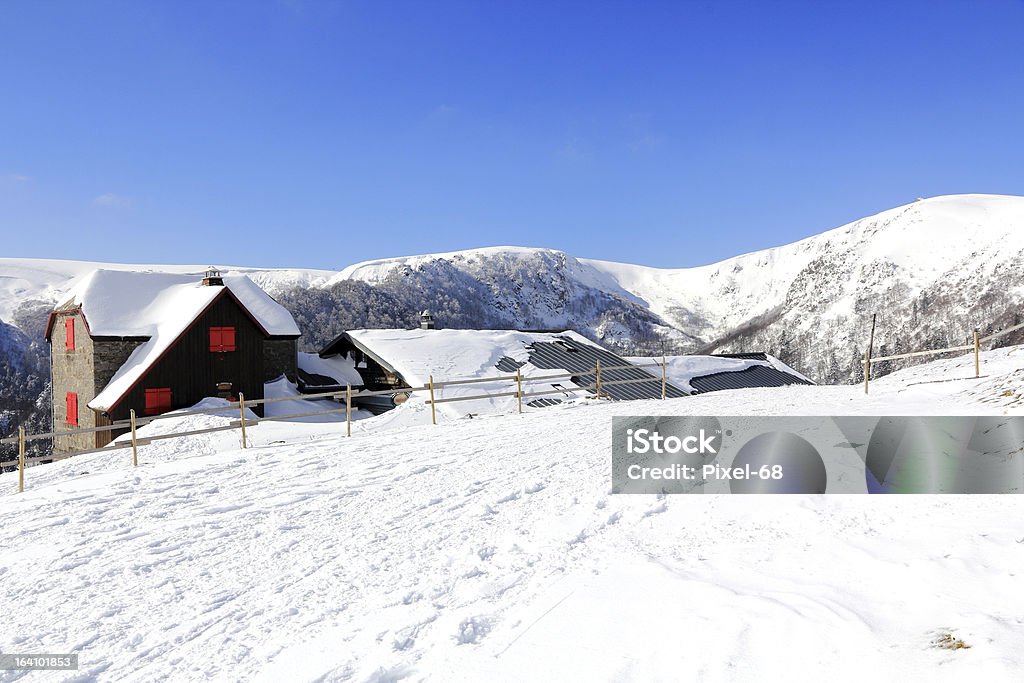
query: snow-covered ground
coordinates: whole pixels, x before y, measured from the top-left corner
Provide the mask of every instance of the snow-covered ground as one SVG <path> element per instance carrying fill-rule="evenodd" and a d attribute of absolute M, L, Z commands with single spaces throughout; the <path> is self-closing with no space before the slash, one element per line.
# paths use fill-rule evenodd
<path fill-rule="evenodd" d="M 1017 496 L 610 496 L 610 421 L 621 414 L 1024 414 L 1024 347 L 984 353 L 981 379 L 974 379 L 971 356 L 938 361 L 873 381 L 869 397 L 857 386 L 801 386 L 713 393 L 667 401 L 616 403 L 587 401 L 529 412 L 447 420 L 434 427 L 420 404 L 358 422 L 350 439 L 341 423 L 262 423 L 248 430 L 253 448 L 240 450 L 237 431 L 153 443 L 140 450 L 141 467 L 132 469 L 127 451 L 96 454 L 28 470 L 26 493 L 15 496 L 16 474 L 0 474 L 0 514 L 4 527 L 0 565 L 0 652 L 80 652 L 79 673 L 0 672 L 0 680 L 151 680 L 366 681 L 419 680 L 706 680 L 710 681 L 1017 680 L 1024 665 L 1023 505 Z M 191 416 L 187 423 L 225 424 L 229 417 Z M 946 635 L 968 648 L 944 649 Z"/>

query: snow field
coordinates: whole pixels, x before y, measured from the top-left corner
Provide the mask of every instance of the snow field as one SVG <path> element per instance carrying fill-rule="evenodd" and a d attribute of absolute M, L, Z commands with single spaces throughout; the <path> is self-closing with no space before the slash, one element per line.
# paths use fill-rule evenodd
<path fill-rule="evenodd" d="M 249 432 L 255 447 L 241 451 L 234 431 L 210 435 L 204 443 L 173 439 L 142 448 L 137 470 L 124 453 L 89 456 L 31 470 L 26 494 L 11 496 L 12 474 L 0 475 L 0 506 L 5 532 L 0 561 L 0 651 L 81 653 L 81 672 L 30 673 L 31 680 L 255 680 L 274 681 L 505 680 L 865 680 L 1015 680 L 1024 665 L 1021 504 L 1017 496 L 673 496 L 610 496 L 610 421 L 615 414 L 1019 414 L 1022 349 L 986 352 L 982 380 L 960 378 L 974 367 L 970 356 L 935 362 L 880 379 L 866 398 L 859 387 L 806 386 L 714 393 L 674 400 L 579 405 L 426 424 L 430 417 L 412 408 L 362 421 L 350 440 L 333 424 L 259 424 Z M 949 651 L 933 645 L 946 632 L 971 646 Z M 30 680 L 16 672 L 0 672 L 0 681 Z"/>

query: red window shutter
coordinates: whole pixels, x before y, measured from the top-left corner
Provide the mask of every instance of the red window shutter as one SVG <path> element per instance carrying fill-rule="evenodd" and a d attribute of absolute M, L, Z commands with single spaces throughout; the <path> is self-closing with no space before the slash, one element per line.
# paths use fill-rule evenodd
<path fill-rule="evenodd" d="M 170 388 L 145 389 L 145 414 L 149 415 L 160 414 L 171 410 L 172 404 L 172 396 Z"/>
<path fill-rule="evenodd" d="M 225 352 L 232 352 L 236 350 L 236 336 L 234 327 L 210 327 L 210 351 L 222 353 Z"/>
<path fill-rule="evenodd" d="M 75 321 L 74 317 L 65 318 L 66 342 L 66 350 L 75 350 L 75 329 L 74 325 Z"/>
<path fill-rule="evenodd" d="M 66 422 L 68 425 L 77 426 L 79 425 L 78 412 L 78 398 L 76 393 L 68 392 L 66 395 Z"/>

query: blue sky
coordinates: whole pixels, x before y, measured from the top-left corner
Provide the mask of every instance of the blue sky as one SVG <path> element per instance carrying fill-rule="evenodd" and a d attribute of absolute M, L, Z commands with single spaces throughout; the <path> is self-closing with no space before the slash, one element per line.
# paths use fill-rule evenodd
<path fill-rule="evenodd" d="M 0 216 L 3 255 L 118 261 L 339 268 L 364 259 L 502 244 L 553 247 L 575 255 L 663 266 L 693 266 L 803 237 L 920 197 L 965 192 L 1024 194 L 1024 6 L 1020 0 L 889 2 L 303 2 L 5 2 L 0 2 Z"/>

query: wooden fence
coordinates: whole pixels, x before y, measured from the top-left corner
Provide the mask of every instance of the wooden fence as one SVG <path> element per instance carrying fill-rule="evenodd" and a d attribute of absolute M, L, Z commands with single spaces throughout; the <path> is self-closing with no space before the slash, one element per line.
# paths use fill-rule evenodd
<path fill-rule="evenodd" d="M 980 336 L 978 328 L 973 331 L 973 340 L 971 344 L 957 346 L 938 349 L 924 350 L 877 357 L 872 356 L 874 331 L 874 317 L 873 315 L 871 336 L 862 363 L 864 367 L 864 390 L 866 395 L 869 391 L 870 373 L 871 366 L 876 363 L 893 360 L 915 357 L 926 356 L 965 351 L 973 351 L 975 370 L 975 378 L 980 377 L 980 348 L 982 344 L 1024 328 L 1024 323 L 1019 324 L 984 337 Z"/>
<path fill-rule="evenodd" d="M 130 419 L 99 427 L 58 430 L 43 433 L 29 434 L 20 426 L 17 436 L 0 439 L 0 444 L 18 444 L 18 456 L 16 460 L 0 461 L 0 468 L 18 466 L 18 493 L 23 492 L 26 465 L 57 461 L 84 454 L 131 448 L 133 466 L 138 466 L 138 449 L 153 442 L 236 429 L 240 430 L 242 448 L 248 448 L 246 429 L 259 423 L 290 420 L 307 417 L 346 413 L 346 435 L 351 437 L 352 399 L 401 393 L 428 392 L 432 424 L 437 424 L 436 405 L 452 402 L 516 396 L 518 413 L 523 413 L 523 400 L 555 394 L 569 395 L 594 389 L 597 399 L 606 397 L 603 386 L 655 382 L 660 379 L 652 374 L 650 378 L 602 381 L 602 372 L 640 368 L 660 368 L 661 398 L 666 399 L 667 377 L 667 364 L 664 356 L 661 363 L 639 364 L 604 367 L 598 362 L 595 367 L 581 371 L 524 377 L 518 369 L 515 374 L 434 382 L 432 374 L 424 386 L 372 391 L 366 390 L 354 392 L 349 385 L 345 390 L 247 401 L 241 394 L 238 401 L 214 408 L 177 411 L 154 416 L 138 417 L 132 409 Z M 26 442 L 65 436 L 123 430 L 130 432 L 130 440 L 92 449 L 26 458 Z M 230 410 L 239 410 L 239 419 L 222 426 L 143 437 L 138 437 L 138 428 L 158 421 L 192 415 L 225 413 Z M 328 399 L 344 401 L 344 407 L 330 410 L 312 411 L 269 417 L 246 417 L 246 408 L 250 406 L 315 399 Z M 437 399 L 436 394 L 446 387 L 507 382 L 514 386 L 514 390 Z M 595 375 L 595 381 L 588 384 L 543 391 L 524 391 L 524 386 L 533 383 L 587 376 Z"/>

